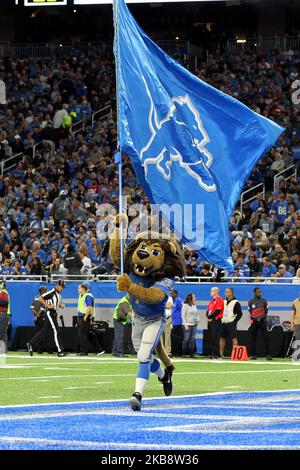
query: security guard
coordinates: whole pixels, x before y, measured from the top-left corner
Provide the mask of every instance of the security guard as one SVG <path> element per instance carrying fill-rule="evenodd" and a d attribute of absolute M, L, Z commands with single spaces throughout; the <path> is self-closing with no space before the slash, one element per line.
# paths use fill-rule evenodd
<path fill-rule="evenodd" d="M 89 292 L 89 283 L 84 283 L 79 285 L 78 290 L 79 294 L 78 305 L 78 322 L 77 320 L 78 335 L 80 351 L 79 355 L 88 355 L 88 348 L 89 342 L 87 336 L 89 328 L 94 312 L 94 298 L 91 292 Z"/>
<path fill-rule="evenodd" d="M 113 316 L 114 326 L 114 342 L 113 346 L 112 355 L 118 357 L 124 357 L 123 346 L 124 335 L 125 327 L 129 322 L 129 317 L 131 316 L 132 308 L 129 298 L 129 296 L 125 296 L 120 299 L 116 306 Z"/>
<path fill-rule="evenodd" d="M 10 298 L 9 294 L 7 290 L 5 281 L 1 280 L 0 283 L 0 353 L 7 353 L 8 333 L 8 329 L 10 321 Z"/>

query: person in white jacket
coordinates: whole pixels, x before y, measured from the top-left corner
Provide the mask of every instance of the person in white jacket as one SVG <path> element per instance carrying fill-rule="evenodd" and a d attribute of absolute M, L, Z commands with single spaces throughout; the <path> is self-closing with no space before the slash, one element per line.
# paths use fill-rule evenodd
<path fill-rule="evenodd" d="M 195 304 L 196 302 L 196 298 L 194 294 L 188 294 L 183 304 L 182 309 L 182 316 L 183 332 L 184 340 L 183 338 L 182 353 L 183 357 L 189 356 L 194 358 L 195 344 L 195 339 L 197 328 L 197 324 L 199 320 L 197 308 Z"/>

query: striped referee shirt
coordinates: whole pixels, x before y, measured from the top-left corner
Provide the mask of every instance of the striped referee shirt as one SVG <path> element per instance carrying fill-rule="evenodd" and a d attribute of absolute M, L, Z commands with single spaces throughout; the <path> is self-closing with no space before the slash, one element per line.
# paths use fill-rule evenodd
<path fill-rule="evenodd" d="M 55 290 L 55 289 L 56 288 L 52 289 L 41 296 L 48 304 L 53 304 L 55 308 L 55 310 L 56 312 L 57 311 L 59 306 L 62 302 L 62 298 L 60 293 Z M 47 310 L 50 312 L 53 312 L 54 310 L 52 309 Z"/>

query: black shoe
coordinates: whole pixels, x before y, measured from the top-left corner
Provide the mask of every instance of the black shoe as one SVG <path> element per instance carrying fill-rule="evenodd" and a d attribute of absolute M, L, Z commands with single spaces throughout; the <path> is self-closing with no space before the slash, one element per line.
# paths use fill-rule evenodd
<path fill-rule="evenodd" d="M 271 355 L 267 355 L 266 358 L 268 360 L 273 360 L 272 356 Z"/>
<path fill-rule="evenodd" d="M 251 355 L 250 360 L 257 360 L 257 356 L 252 356 Z"/>
<path fill-rule="evenodd" d="M 33 354 L 33 349 L 30 343 L 28 343 L 26 344 L 28 352 L 32 358 Z"/>
<path fill-rule="evenodd" d="M 81 352 L 76 355 L 80 356 L 88 356 L 88 353 Z"/>
<path fill-rule="evenodd" d="M 173 387 L 171 377 L 172 379 L 172 374 L 168 373 L 168 372 L 165 368 L 165 374 L 163 378 L 162 379 L 158 378 L 159 381 L 162 382 L 164 390 L 165 396 L 170 396 L 172 393 L 172 389 Z"/>
<path fill-rule="evenodd" d="M 142 396 L 140 393 L 136 392 L 134 392 L 131 397 L 130 400 L 130 405 L 133 411 L 139 411 L 141 410 L 141 406 Z"/>
<path fill-rule="evenodd" d="M 64 357 L 68 354 L 62 351 L 61 351 L 57 353 L 57 356 L 60 357 Z"/>

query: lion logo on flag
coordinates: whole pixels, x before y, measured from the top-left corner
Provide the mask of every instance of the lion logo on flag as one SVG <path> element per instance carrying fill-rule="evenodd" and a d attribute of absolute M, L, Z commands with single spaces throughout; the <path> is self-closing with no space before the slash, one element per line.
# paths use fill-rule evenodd
<path fill-rule="evenodd" d="M 209 169 L 213 161 L 213 157 L 206 147 L 210 140 L 201 120 L 199 113 L 190 99 L 189 95 L 174 97 L 172 99 L 172 103 L 165 117 L 159 121 L 152 97 L 144 77 L 143 78 L 150 101 L 150 108 L 148 121 L 151 134 L 149 141 L 140 151 L 139 156 L 145 170 L 145 177 L 147 174 L 149 165 L 156 165 L 157 170 L 161 173 L 166 180 L 171 180 L 172 176 L 172 165 L 174 161 L 177 161 L 181 167 L 185 169 L 188 174 L 195 179 L 201 188 L 208 192 L 216 191 L 217 188 Z"/>

